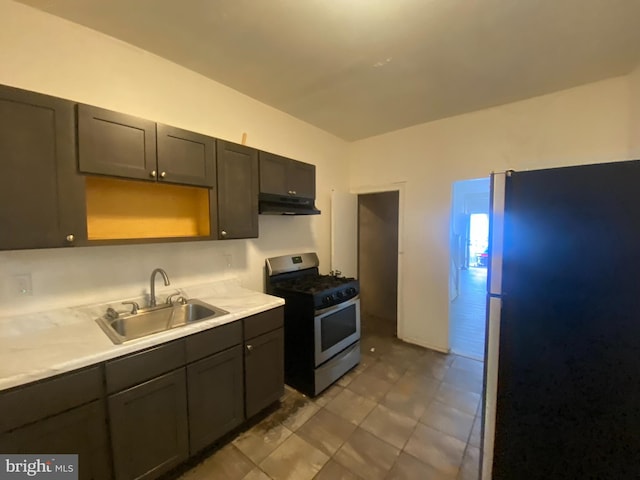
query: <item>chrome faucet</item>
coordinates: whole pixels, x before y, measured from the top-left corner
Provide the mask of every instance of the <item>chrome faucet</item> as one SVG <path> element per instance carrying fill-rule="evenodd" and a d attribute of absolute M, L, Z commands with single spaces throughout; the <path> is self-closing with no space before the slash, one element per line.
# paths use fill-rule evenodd
<path fill-rule="evenodd" d="M 150 279 L 150 294 L 149 307 L 156 307 L 157 303 L 156 304 L 155 289 L 155 277 L 157 273 L 161 274 L 163 278 L 165 286 L 169 286 L 170 282 L 167 273 L 161 268 L 157 268 L 152 271 Z"/>

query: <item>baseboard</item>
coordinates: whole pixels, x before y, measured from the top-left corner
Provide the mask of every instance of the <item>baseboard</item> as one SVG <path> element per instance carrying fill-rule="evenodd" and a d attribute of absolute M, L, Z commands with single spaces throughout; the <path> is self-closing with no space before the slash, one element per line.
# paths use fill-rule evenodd
<path fill-rule="evenodd" d="M 408 337 L 404 337 L 399 339 L 403 341 L 409 343 L 442 353 L 447 354 L 451 353 L 451 348 L 445 348 L 427 343 L 415 338 Z"/>

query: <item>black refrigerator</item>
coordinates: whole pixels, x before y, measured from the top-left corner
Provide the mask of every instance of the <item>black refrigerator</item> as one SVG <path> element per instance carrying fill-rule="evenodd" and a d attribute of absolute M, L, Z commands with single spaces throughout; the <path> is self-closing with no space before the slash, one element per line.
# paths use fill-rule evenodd
<path fill-rule="evenodd" d="M 640 160 L 602 164 L 494 174 L 492 179 L 487 316 L 487 332 L 481 461 L 481 480 L 558 479 L 602 479 L 623 480 L 640 478 Z"/>

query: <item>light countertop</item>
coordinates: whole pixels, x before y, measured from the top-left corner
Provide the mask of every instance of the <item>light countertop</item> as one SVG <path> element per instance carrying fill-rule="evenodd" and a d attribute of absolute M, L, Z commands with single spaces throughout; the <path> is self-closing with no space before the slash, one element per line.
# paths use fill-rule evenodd
<path fill-rule="evenodd" d="M 283 305 L 284 299 L 242 288 L 236 280 L 226 280 L 213 283 L 179 288 L 180 293 L 188 298 L 195 298 L 225 310 L 230 314 L 183 326 L 118 345 L 113 344 L 95 320 L 106 312 L 108 306 L 122 312 L 128 307 L 121 305 L 122 300 L 136 300 L 142 305 L 145 299 L 125 299 L 104 303 L 59 309 L 52 311 L 0 318 L 0 391 L 101 362 L 221 325 Z M 159 302 L 165 300 L 159 295 Z"/>

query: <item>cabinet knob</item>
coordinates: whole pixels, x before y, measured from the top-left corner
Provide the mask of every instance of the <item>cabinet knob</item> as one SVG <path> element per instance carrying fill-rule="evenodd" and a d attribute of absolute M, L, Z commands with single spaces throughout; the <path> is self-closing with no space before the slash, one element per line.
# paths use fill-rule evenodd
<path fill-rule="evenodd" d="M 227 236 L 227 232 L 226 230 L 222 230 L 221 232 L 221 236 Z"/>
<path fill-rule="evenodd" d="M 66 241 L 70 243 L 74 242 L 75 238 L 73 234 L 68 234 L 66 237 Z"/>
<path fill-rule="evenodd" d="M 297 192 L 293 190 L 290 190 L 287 192 L 291 195 L 296 195 Z"/>
<path fill-rule="evenodd" d="M 160 173 L 160 177 L 163 178 L 167 177 L 166 176 L 166 171 L 165 173 L 164 171 Z"/>
<path fill-rule="evenodd" d="M 156 170 L 154 170 L 150 172 L 150 176 L 153 178 L 156 178 L 157 174 Z"/>
<path fill-rule="evenodd" d="M 246 347 L 247 351 L 251 352 L 253 350 L 253 346 L 251 344 L 247 344 Z"/>

